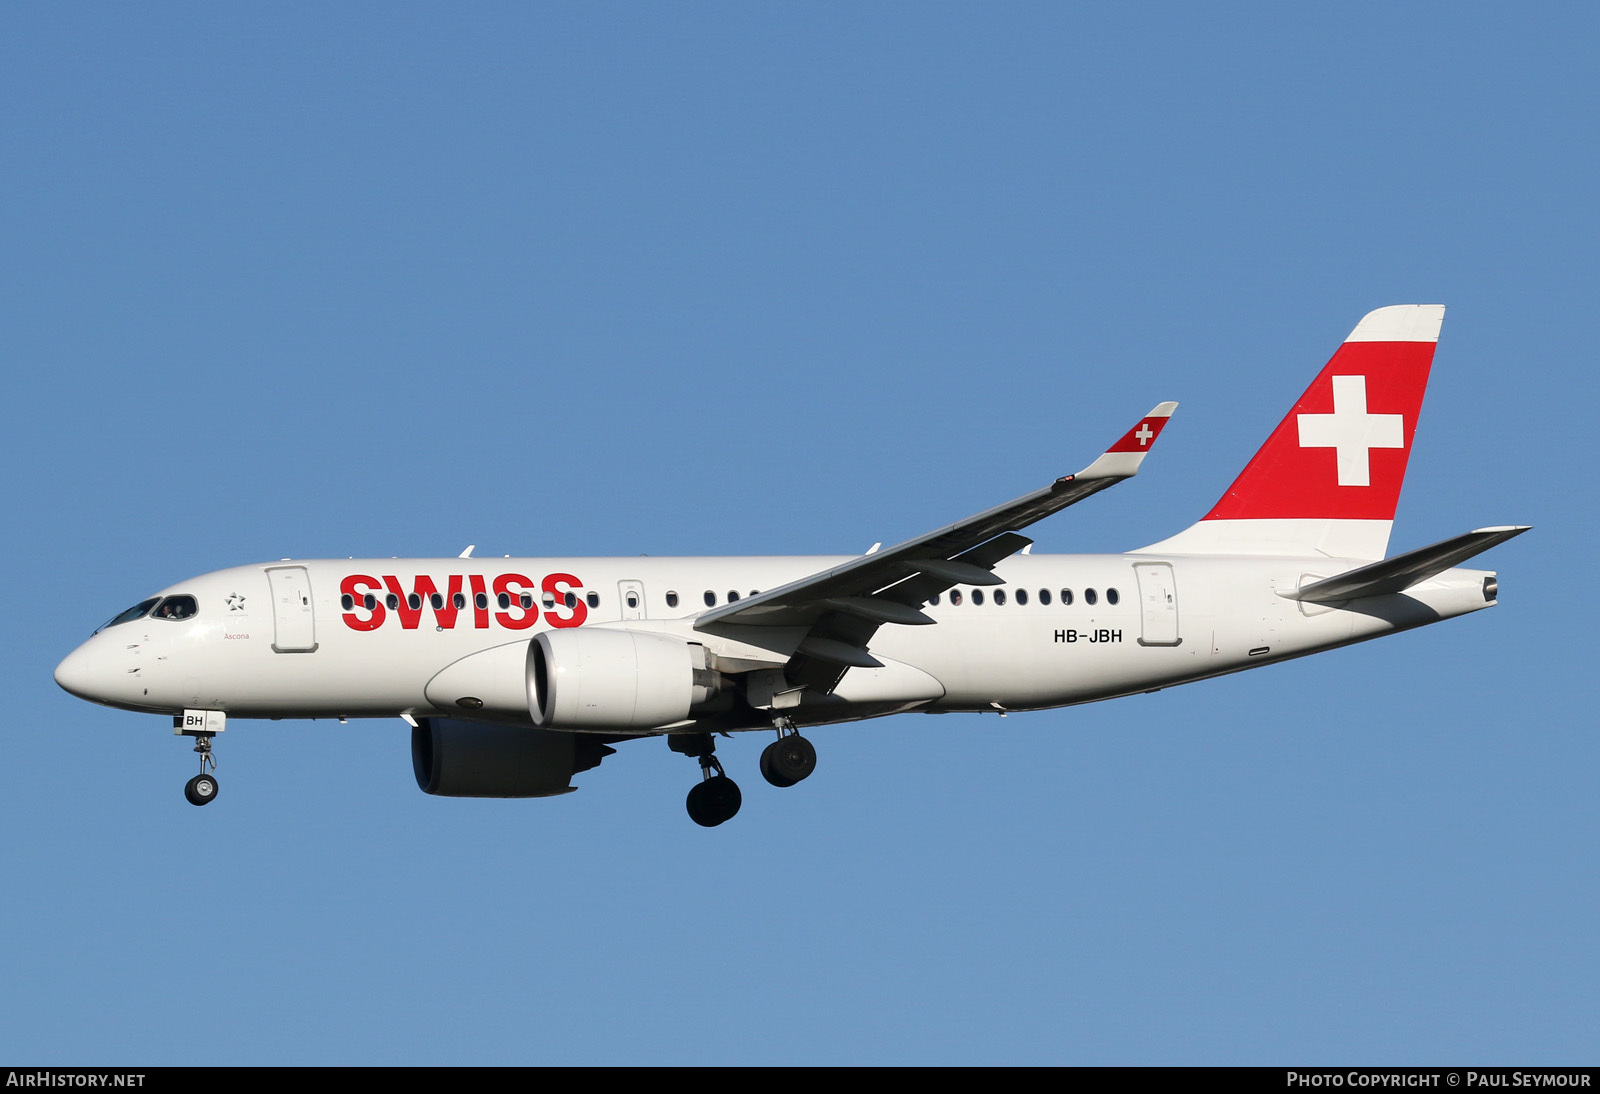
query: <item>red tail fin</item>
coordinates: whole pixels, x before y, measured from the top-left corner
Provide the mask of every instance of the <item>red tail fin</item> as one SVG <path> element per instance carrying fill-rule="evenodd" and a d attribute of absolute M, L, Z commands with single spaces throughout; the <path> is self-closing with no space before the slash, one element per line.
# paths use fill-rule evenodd
<path fill-rule="evenodd" d="M 1441 305 L 1401 305 L 1379 309 L 1366 315 L 1211 511 L 1194 527 L 1146 550 L 1182 553 L 1316 554 L 1374 559 L 1383 557 L 1396 508 L 1444 312 Z"/>

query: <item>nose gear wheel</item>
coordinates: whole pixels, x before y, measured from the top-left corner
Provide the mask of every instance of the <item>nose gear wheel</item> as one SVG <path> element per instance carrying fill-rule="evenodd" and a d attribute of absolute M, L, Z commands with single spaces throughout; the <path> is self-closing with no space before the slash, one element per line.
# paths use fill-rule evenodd
<path fill-rule="evenodd" d="M 186 784 L 184 790 L 185 797 L 192 805 L 201 806 L 207 804 L 215 798 L 219 786 L 214 776 L 207 774 L 202 774 L 193 777 Z"/>

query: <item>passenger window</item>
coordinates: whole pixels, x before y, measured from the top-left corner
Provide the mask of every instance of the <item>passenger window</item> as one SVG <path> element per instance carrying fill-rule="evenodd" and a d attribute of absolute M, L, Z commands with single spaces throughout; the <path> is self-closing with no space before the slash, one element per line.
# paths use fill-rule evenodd
<path fill-rule="evenodd" d="M 1017 605 L 1026 605 L 1028 602 L 1028 593 L 1026 589 L 1019 588 L 1015 594 Z"/>
<path fill-rule="evenodd" d="M 376 607 L 376 599 L 373 594 L 369 593 L 363 597 L 363 607 L 368 611 L 374 611 Z"/>
<path fill-rule="evenodd" d="M 1093 587 L 1084 589 L 1084 598 L 1087 605 L 1096 605 L 1098 597 L 1096 591 Z"/>
<path fill-rule="evenodd" d="M 563 601 L 566 607 L 570 609 L 577 607 L 578 599 L 575 593 L 570 590 L 564 594 Z"/>
<path fill-rule="evenodd" d="M 679 603 L 679 594 L 675 591 L 668 591 L 665 598 L 668 608 L 676 608 Z"/>
<path fill-rule="evenodd" d="M 400 602 L 398 596 L 393 593 L 386 594 L 385 603 L 389 610 L 397 610 Z"/>
<path fill-rule="evenodd" d="M 1007 597 L 1006 592 L 1002 589 L 996 589 L 993 595 L 994 603 L 998 606 L 1003 606 L 1006 602 Z"/>
<path fill-rule="evenodd" d="M 590 591 L 587 595 L 587 603 L 591 609 L 597 609 L 600 604 L 600 598 L 598 593 Z M 637 597 L 630 593 L 629 598 L 630 607 L 637 606 Z"/>
<path fill-rule="evenodd" d="M 960 606 L 963 602 L 963 593 L 958 589 L 951 589 L 949 595 L 952 606 Z"/>
<path fill-rule="evenodd" d="M 941 597 L 939 593 L 934 593 L 929 598 L 928 602 L 930 605 L 937 606 L 940 602 Z"/>
<path fill-rule="evenodd" d="M 735 590 L 730 590 L 728 594 L 728 603 L 737 602 L 740 598 L 740 594 Z"/>
<path fill-rule="evenodd" d="M 1046 589 L 1039 589 L 1039 598 L 1042 605 L 1049 605 L 1052 601 L 1052 596 L 1050 590 Z"/>
<path fill-rule="evenodd" d="M 486 592 L 477 592 L 474 596 L 474 603 L 476 608 L 480 610 L 487 610 L 488 606 L 488 598 Z M 502 593 L 502 607 L 508 607 L 509 603 L 508 599 Z"/>
<path fill-rule="evenodd" d="M 436 592 L 430 595 L 430 603 L 432 608 L 436 611 L 442 610 L 444 606 L 444 596 Z"/>
<path fill-rule="evenodd" d="M 503 610 L 509 609 L 511 605 L 511 599 L 508 593 L 503 592 L 498 594 L 497 599 L 498 607 Z"/>
<path fill-rule="evenodd" d="M 352 611 L 354 606 L 354 597 L 347 593 L 342 595 L 341 600 L 341 606 L 344 611 Z"/>
<path fill-rule="evenodd" d="M 707 607 L 714 606 L 716 602 L 714 593 L 708 590 L 704 592 L 703 600 Z"/>
<path fill-rule="evenodd" d="M 982 605 L 984 602 L 984 594 L 982 589 L 974 589 L 971 593 L 971 597 L 973 605 Z"/>
<path fill-rule="evenodd" d="M 466 608 L 467 601 L 463 593 L 457 592 L 452 595 L 452 603 L 454 608 L 458 610 L 462 610 Z"/>
<path fill-rule="evenodd" d="M 1062 606 L 1071 606 L 1074 601 L 1074 595 L 1072 590 L 1068 588 L 1063 588 L 1060 594 L 1060 598 Z"/>
<path fill-rule="evenodd" d="M 420 595 L 414 592 L 407 596 L 408 607 L 413 610 L 420 610 L 422 603 Z"/>
<path fill-rule="evenodd" d="M 180 620 L 189 618 L 197 613 L 197 604 L 193 596 L 182 595 L 165 598 L 152 614 L 153 618 L 172 620 Z"/>
<path fill-rule="evenodd" d="M 1119 601 L 1119 594 L 1117 588 L 1108 588 L 1106 591 L 1106 600 L 1109 605 L 1116 605 Z"/>

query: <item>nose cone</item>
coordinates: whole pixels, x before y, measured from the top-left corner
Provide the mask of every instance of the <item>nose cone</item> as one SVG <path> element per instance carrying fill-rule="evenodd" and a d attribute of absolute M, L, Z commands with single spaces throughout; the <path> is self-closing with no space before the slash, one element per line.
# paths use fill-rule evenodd
<path fill-rule="evenodd" d="M 95 675 L 87 643 L 76 649 L 59 664 L 54 674 L 54 678 L 58 685 L 71 694 L 81 698 L 93 701 L 98 698 L 94 691 Z"/>

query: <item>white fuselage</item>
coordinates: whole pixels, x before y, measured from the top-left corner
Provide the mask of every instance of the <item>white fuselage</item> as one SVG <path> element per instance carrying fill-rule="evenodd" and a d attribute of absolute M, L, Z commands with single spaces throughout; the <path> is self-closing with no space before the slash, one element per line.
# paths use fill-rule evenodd
<path fill-rule="evenodd" d="M 101 629 L 64 662 L 56 677 L 74 694 L 113 706 L 162 714 L 201 708 L 249 718 L 460 716 L 452 689 L 484 693 L 479 718 L 529 721 L 521 659 L 531 637 L 549 627 L 624 627 L 674 635 L 705 646 L 719 668 L 731 673 L 783 665 L 802 633 L 775 627 L 724 626 L 695 631 L 694 618 L 708 608 L 801 578 L 849 559 L 820 557 L 638 558 L 289 560 L 217 571 L 172 586 L 161 595 L 192 595 L 198 610 L 181 621 L 148 616 Z M 1278 594 L 1359 565 L 1325 558 L 1129 555 L 1016 555 L 994 567 L 1004 584 L 982 589 L 958 586 L 924 609 L 936 626 L 883 625 L 870 647 L 884 668 L 850 668 L 834 697 L 795 712 L 799 722 L 841 721 L 899 710 L 1024 710 L 1081 703 L 1168 686 L 1360 641 L 1492 605 L 1490 572 L 1455 568 L 1400 593 L 1331 606 L 1297 602 Z"/>

